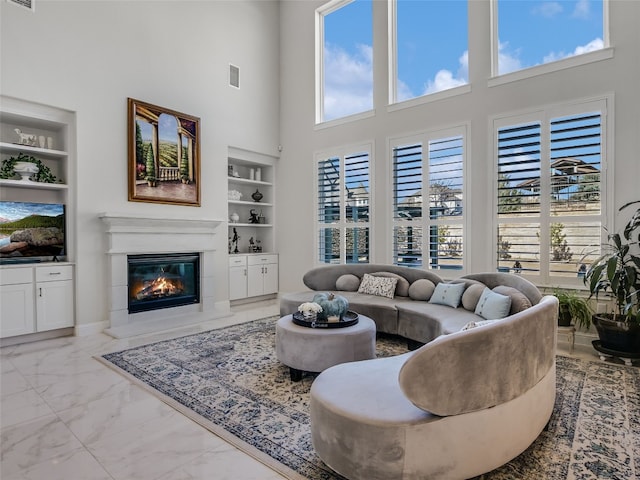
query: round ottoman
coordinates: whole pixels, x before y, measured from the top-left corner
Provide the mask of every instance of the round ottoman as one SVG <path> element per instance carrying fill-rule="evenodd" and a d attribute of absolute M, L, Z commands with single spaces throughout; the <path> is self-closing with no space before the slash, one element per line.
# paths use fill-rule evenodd
<path fill-rule="evenodd" d="M 302 372 L 320 372 L 332 366 L 342 363 L 376 358 L 376 328 L 374 320 L 360 314 L 358 324 L 342 328 L 312 328 L 296 325 L 292 319 L 292 315 L 286 315 L 278 320 L 276 327 L 276 355 L 279 361 L 290 367 L 291 380 L 298 381 L 302 378 Z"/>

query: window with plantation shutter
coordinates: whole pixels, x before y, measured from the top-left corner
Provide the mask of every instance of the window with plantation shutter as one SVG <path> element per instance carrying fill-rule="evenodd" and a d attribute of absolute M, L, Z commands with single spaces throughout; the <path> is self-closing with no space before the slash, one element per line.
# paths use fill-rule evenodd
<path fill-rule="evenodd" d="M 583 105 L 578 109 L 555 109 L 535 114 L 538 119 L 519 123 L 516 118 L 502 119 L 496 129 L 497 143 L 496 195 L 497 209 L 497 233 L 496 244 L 497 270 L 539 276 L 543 282 L 570 278 L 579 279 L 584 272 L 584 267 L 599 256 L 603 221 L 602 195 L 603 147 L 605 108 L 604 101 Z"/>
<path fill-rule="evenodd" d="M 317 181 L 318 255 L 317 260 L 321 263 L 333 264 L 344 263 L 370 263 L 370 154 L 368 148 L 356 152 L 327 157 L 321 156 L 317 162 Z"/>
<path fill-rule="evenodd" d="M 420 266 L 435 269 L 463 269 L 464 221 L 463 213 L 464 193 L 463 175 L 464 167 L 464 134 L 458 129 L 450 135 L 426 134 L 403 141 L 394 142 L 392 146 L 393 168 L 393 262 L 397 265 Z"/>

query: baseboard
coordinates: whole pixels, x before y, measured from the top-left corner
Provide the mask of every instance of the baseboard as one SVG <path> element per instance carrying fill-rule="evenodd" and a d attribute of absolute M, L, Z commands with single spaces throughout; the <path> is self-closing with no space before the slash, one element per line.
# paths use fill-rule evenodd
<path fill-rule="evenodd" d="M 109 325 L 109 321 L 103 321 L 99 322 L 95 322 L 87 324 L 80 324 L 75 326 L 74 331 L 74 336 L 86 336 L 94 334 L 102 333 Z"/>

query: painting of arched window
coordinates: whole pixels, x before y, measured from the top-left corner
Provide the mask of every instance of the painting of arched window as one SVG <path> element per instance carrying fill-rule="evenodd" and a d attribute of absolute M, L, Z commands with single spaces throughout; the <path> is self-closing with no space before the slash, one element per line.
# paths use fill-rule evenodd
<path fill-rule="evenodd" d="M 128 103 L 129 123 L 129 201 L 135 201 L 200 206 L 199 151 L 199 133 L 200 123 L 199 118 L 129 98 Z"/>

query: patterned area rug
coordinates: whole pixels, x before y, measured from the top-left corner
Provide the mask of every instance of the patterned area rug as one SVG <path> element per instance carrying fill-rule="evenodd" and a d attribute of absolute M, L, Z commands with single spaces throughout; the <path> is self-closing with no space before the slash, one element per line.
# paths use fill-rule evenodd
<path fill-rule="evenodd" d="M 105 355 L 101 358 L 122 373 L 137 380 L 172 406 L 289 478 L 341 479 L 316 456 L 311 443 L 308 409 L 308 393 L 314 377 L 308 374 L 298 383 L 291 382 L 288 369 L 275 358 L 275 316 L 243 324 L 143 346 Z M 640 369 L 557 356 L 557 396 L 554 411 L 548 426 L 530 448 L 509 463 L 480 477 L 484 480 L 561 479 L 630 479 L 640 477 Z M 406 344 L 402 339 L 381 335 L 377 343 L 378 357 L 406 352 Z"/>

